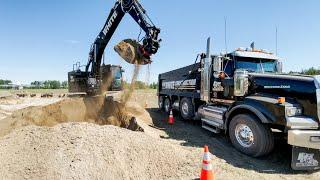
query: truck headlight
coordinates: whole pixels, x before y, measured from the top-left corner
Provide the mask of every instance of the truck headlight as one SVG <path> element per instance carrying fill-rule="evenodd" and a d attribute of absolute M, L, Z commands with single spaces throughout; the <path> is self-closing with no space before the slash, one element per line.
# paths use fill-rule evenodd
<path fill-rule="evenodd" d="M 311 136 L 310 139 L 311 142 L 320 142 L 320 137 L 318 136 Z"/>
<path fill-rule="evenodd" d="M 286 116 L 290 117 L 293 116 L 297 116 L 302 115 L 302 108 L 298 107 L 286 107 L 285 112 L 286 110 Z"/>

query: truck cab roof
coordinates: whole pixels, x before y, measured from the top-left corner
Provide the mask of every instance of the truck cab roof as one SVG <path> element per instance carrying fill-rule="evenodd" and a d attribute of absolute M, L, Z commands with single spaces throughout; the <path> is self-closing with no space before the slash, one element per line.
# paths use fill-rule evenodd
<path fill-rule="evenodd" d="M 230 56 L 243 57 L 252 58 L 265 59 L 276 60 L 280 60 L 281 58 L 271 53 L 261 50 L 251 50 L 253 49 L 247 50 L 243 50 L 239 48 L 239 49 L 236 50 L 228 54 Z"/>

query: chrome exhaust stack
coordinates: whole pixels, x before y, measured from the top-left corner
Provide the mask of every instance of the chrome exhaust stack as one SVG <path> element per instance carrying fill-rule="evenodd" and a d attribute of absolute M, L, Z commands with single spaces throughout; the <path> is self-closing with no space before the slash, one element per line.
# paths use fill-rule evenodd
<path fill-rule="evenodd" d="M 201 88 L 200 92 L 201 100 L 206 102 L 209 103 L 210 99 L 210 86 L 211 74 L 212 60 L 210 52 L 210 45 L 211 41 L 210 36 L 207 40 L 207 48 L 205 58 L 204 56 L 201 60 L 202 71 L 201 69 Z"/>

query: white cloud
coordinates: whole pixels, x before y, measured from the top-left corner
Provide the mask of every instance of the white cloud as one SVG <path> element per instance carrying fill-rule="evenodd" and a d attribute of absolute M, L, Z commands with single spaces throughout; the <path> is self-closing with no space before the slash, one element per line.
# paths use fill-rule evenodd
<path fill-rule="evenodd" d="M 66 43 L 72 44 L 76 44 L 80 43 L 80 41 L 74 40 L 65 40 Z"/>

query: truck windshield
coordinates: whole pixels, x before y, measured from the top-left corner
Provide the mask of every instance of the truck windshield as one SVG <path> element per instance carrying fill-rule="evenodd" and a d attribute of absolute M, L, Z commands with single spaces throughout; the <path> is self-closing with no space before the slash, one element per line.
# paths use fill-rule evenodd
<path fill-rule="evenodd" d="M 236 67 L 236 69 L 244 69 L 249 71 L 250 72 L 256 72 L 261 73 L 266 72 L 275 73 L 276 71 L 276 60 L 261 59 L 249 58 L 237 58 Z"/>

